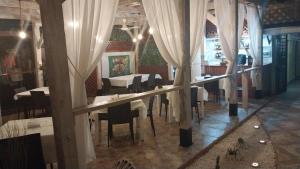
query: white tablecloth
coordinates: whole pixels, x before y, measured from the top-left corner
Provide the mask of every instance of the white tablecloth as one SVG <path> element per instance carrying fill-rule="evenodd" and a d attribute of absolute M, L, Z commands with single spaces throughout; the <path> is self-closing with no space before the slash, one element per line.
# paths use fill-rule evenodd
<path fill-rule="evenodd" d="M 176 121 L 180 121 L 180 116 L 179 112 L 181 111 L 175 111 L 173 110 L 175 105 L 173 105 L 173 98 L 174 92 L 178 92 L 179 91 L 176 91 L 172 92 L 168 92 L 167 95 L 167 99 L 169 100 L 168 115 L 169 116 L 168 119 L 169 122 Z M 203 109 L 204 105 L 204 101 L 208 101 L 208 92 L 202 87 L 194 86 L 192 87 L 197 87 L 198 89 L 197 97 L 197 101 L 199 101 L 201 102 L 201 106 L 202 116 L 204 116 L 204 111 Z M 157 112 L 160 112 L 160 97 L 158 96 L 156 96 L 157 99 L 156 104 L 156 108 Z M 163 88 L 168 88 L 174 85 L 164 85 Z M 163 105 L 164 107 L 164 104 Z"/>
<path fill-rule="evenodd" d="M 140 140 L 143 140 L 144 138 L 145 120 L 147 117 L 147 107 L 145 103 L 143 103 L 147 101 L 145 100 L 140 99 L 138 100 L 131 101 L 131 109 L 134 110 L 138 109 L 139 111 L 139 113 L 138 122 L 136 126 L 137 128 L 137 135 L 138 135 Z M 97 96 L 95 99 L 93 104 L 97 104 L 106 103 L 119 98 L 121 99 L 127 97 L 131 97 L 139 94 L 121 94 L 123 95 L 119 95 L 101 96 Z M 95 135 L 95 139 L 98 140 L 99 138 L 99 127 L 95 127 L 98 126 L 98 120 L 95 120 L 95 125 L 93 128 L 93 132 Z M 98 113 L 106 113 L 108 112 L 107 109 L 100 109 L 102 110 L 93 111 L 91 115 L 94 117 L 92 118 L 98 119 Z"/>
<path fill-rule="evenodd" d="M 17 100 L 22 97 L 31 96 L 30 91 L 43 91 L 47 97 L 48 95 L 49 97 L 49 87 L 39 87 L 41 88 L 37 88 L 23 92 L 15 94 L 14 99 Z"/>
<path fill-rule="evenodd" d="M 225 79 L 224 78 L 222 79 L 217 80 L 219 81 L 219 89 L 224 89 L 224 81 Z M 197 81 L 201 81 L 205 79 L 204 76 L 197 76 L 194 78 L 194 82 Z M 213 77 L 217 77 L 215 76 L 210 76 Z"/>
<path fill-rule="evenodd" d="M 52 118 L 50 117 L 46 117 L 48 118 L 39 118 L 29 119 L 15 120 L 9 121 L 2 126 L 0 128 L 0 139 L 8 138 L 26 135 L 40 133 L 43 152 L 44 158 L 46 163 L 53 163 L 57 161 L 56 158 L 56 150 L 54 136 Z M 11 133 L 14 132 L 14 134 Z"/>
<path fill-rule="evenodd" d="M 110 82 L 112 86 L 123 87 L 127 87 L 133 83 L 133 78 L 136 76 L 142 76 L 142 80 L 140 81 L 144 82 L 148 80 L 149 74 L 132 74 L 130 75 L 120 76 L 109 78 Z M 156 74 L 155 78 L 161 79 L 161 76 L 158 74 Z"/>

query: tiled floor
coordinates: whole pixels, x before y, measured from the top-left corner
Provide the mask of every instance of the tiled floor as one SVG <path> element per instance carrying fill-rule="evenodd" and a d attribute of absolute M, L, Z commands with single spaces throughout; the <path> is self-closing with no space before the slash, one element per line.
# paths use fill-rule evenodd
<path fill-rule="evenodd" d="M 128 126 L 122 126 L 115 129 L 114 132 L 115 137 L 112 142 L 111 146 L 107 148 L 107 133 L 106 122 L 102 122 L 101 143 L 96 149 L 97 159 L 89 164 L 89 169 L 111 169 L 118 160 L 125 158 L 133 162 L 137 169 L 170 169 L 177 168 L 200 151 L 210 144 L 232 127 L 237 124 L 260 106 L 266 100 L 261 100 L 259 101 L 251 102 L 248 113 L 243 109 L 239 108 L 238 117 L 229 117 L 227 109 L 216 104 L 210 103 L 206 104 L 206 112 L 207 116 L 198 124 L 196 119 L 194 119 L 193 126 L 193 145 L 187 148 L 179 147 L 179 125 L 175 123 L 171 124 L 165 122 L 164 117 L 160 117 L 156 114 L 154 118 L 156 130 L 156 137 L 153 136 L 149 121 L 148 122 L 144 142 L 138 142 L 132 145 L 129 136 Z"/>
<path fill-rule="evenodd" d="M 277 161 L 278 169 L 300 169 L 300 80 L 290 85 L 287 92 L 279 96 L 258 113 L 258 117 L 263 121 L 264 127 L 271 137 L 272 142 L 275 149 L 277 153 Z"/>

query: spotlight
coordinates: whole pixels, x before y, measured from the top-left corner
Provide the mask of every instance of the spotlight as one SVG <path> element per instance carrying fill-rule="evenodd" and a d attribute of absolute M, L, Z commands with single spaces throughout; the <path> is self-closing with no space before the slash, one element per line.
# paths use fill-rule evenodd
<path fill-rule="evenodd" d="M 250 165 L 255 168 L 259 167 L 259 163 L 255 162 L 254 162 Z"/>
<path fill-rule="evenodd" d="M 136 43 L 137 41 L 136 37 L 135 39 L 134 37 L 132 40 L 133 43 Z"/>
<path fill-rule="evenodd" d="M 151 26 L 149 29 L 149 34 L 153 34 L 154 32 L 153 28 Z"/>
<path fill-rule="evenodd" d="M 22 30 L 23 31 L 20 31 L 18 35 L 20 37 L 18 38 L 25 39 L 27 36 L 26 32 Z"/>
<path fill-rule="evenodd" d="M 259 140 L 259 143 L 262 144 L 266 144 L 266 141 L 264 140 Z"/>
<path fill-rule="evenodd" d="M 143 39 L 143 38 L 142 34 L 139 34 L 138 37 L 139 40 Z"/>

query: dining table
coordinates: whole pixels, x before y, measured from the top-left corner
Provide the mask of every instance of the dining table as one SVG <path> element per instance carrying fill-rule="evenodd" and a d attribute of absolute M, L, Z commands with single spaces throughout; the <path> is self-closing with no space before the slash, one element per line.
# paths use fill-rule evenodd
<path fill-rule="evenodd" d="M 174 104 L 174 99 L 176 92 L 177 92 L 178 95 L 178 91 L 173 91 L 172 92 L 168 92 L 166 95 L 168 100 L 169 100 L 168 111 L 168 122 L 175 122 L 173 121 L 179 122 L 180 120 L 180 111 L 175 111 L 175 109 L 179 109 L 178 105 L 175 102 Z M 208 93 L 205 89 L 204 87 L 194 86 L 191 87 L 197 87 L 197 100 L 201 105 L 201 116 L 203 117 L 205 116 L 204 111 L 204 102 L 207 101 L 208 101 Z M 158 94 L 156 97 L 156 111 L 159 112 L 160 112 L 160 98 Z M 161 87 L 166 89 L 172 87 L 173 87 L 173 85 L 164 85 Z M 158 87 L 155 88 L 158 89 Z"/>
<path fill-rule="evenodd" d="M 43 153 L 44 159 L 46 164 L 50 164 L 53 163 L 57 161 L 56 156 L 56 149 L 54 135 L 52 117 L 45 117 L 43 118 L 23 119 L 17 120 L 13 120 L 9 121 L 2 126 L 0 128 L 0 139 L 12 138 L 15 137 L 33 134 L 37 134 L 39 133 L 41 137 L 41 142 Z"/>
<path fill-rule="evenodd" d="M 147 118 L 147 106 L 148 99 L 139 99 L 137 100 L 131 101 L 131 110 L 139 110 L 139 115 L 137 119 L 136 128 L 137 134 L 136 132 L 137 138 L 137 139 L 143 141 L 144 139 L 145 121 Z M 100 109 L 90 113 L 91 120 L 92 118 L 94 122 L 92 125 L 92 134 L 93 134 L 97 144 L 99 143 L 100 137 L 101 128 L 101 124 L 99 124 L 98 115 L 101 113 L 108 113 L 108 109 Z M 125 98 L 132 97 L 140 94 L 136 93 L 132 93 L 134 94 L 122 94 L 118 95 L 118 94 L 113 95 L 101 96 L 96 96 L 92 104 L 95 105 L 103 104 L 118 100 L 127 99 Z"/>
<path fill-rule="evenodd" d="M 50 87 L 41 87 L 37 88 L 29 90 L 23 92 L 17 93 L 14 95 L 14 100 L 17 100 L 22 97 L 27 97 L 31 96 L 30 90 L 31 91 L 40 91 L 44 92 L 45 95 L 48 96 L 50 95 L 49 88 Z"/>
<path fill-rule="evenodd" d="M 111 86 L 120 87 L 124 87 L 129 88 L 127 87 L 133 83 L 133 81 L 134 77 L 137 76 L 141 76 L 142 78 L 141 77 L 141 82 L 144 82 L 148 80 L 150 74 L 129 74 L 131 75 L 118 76 L 109 78 L 111 85 Z M 162 79 L 162 77 L 158 74 L 156 74 L 155 77 L 157 79 Z"/>

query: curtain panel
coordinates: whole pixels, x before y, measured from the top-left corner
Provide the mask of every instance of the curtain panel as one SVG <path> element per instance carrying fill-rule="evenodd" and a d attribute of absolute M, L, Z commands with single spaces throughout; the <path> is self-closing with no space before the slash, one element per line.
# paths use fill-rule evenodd
<path fill-rule="evenodd" d="M 91 73 L 96 67 L 107 45 L 112 30 L 118 4 L 118 0 L 66 0 L 62 5 L 63 9 L 65 34 L 66 39 L 67 53 L 69 61 L 69 67 L 71 90 L 73 108 L 87 105 L 87 98 L 85 88 L 85 81 Z M 92 160 L 96 157 L 89 127 L 88 114 L 84 114 L 75 117 L 75 126 L 78 155 L 80 169 L 86 169 L 86 163 Z"/>
<path fill-rule="evenodd" d="M 236 40 L 236 36 L 235 23 L 236 17 L 235 0 L 215 0 L 214 3 L 217 22 L 217 24 L 218 32 L 222 49 L 223 52 L 226 58 L 228 63 L 227 64 L 226 74 L 230 74 L 232 73 L 232 69 L 234 65 L 236 62 L 236 58 L 237 54 L 235 50 Z M 239 44 L 242 33 L 244 21 L 245 11 L 244 5 L 240 4 L 239 3 L 238 10 L 238 42 Z M 231 84 L 230 79 L 226 78 L 224 81 L 225 97 L 227 102 L 229 98 L 231 91 Z"/>
<path fill-rule="evenodd" d="M 253 63 L 252 67 L 260 67 L 262 62 L 261 61 L 261 43 L 262 33 L 262 29 L 260 21 L 260 17 L 258 11 L 256 7 L 247 6 L 247 15 L 246 13 L 247 18 L 249 35 L 250 42 L 249 46 L 249 50 L 250 54 L 253 58 Z M 261 70 L 254 70 L 256 71 L 251 71 L 252 87 L 256 87 L 257 90 L 261 90 L 262 89 L 261 82 Z"/>
<path fill-rule="evenodd" d="M 195 74 L 201 75 L 201 62 L 202 62 L 201 58 L 196 58 L 196 56 L 200 57 L 199 56 L 204 47 L 203 43 L 204 43 L 205 28 L 206 24 L 207 10 L 208 0 L 190 0 L 190 44 L 191 64 L 191 80 L 195 79 Z"/>
<path fill-rule="evenodd" d="M 182 77 L 183 53 L 183 31 L 182 14 L 180 6 L 180 0 L 143 0 L 143 4 L 144 8 L 150 27 L 154 29 L 153 36 L 159 50 L 162 56 L 166 61 L 168 63 L 175 67 L 176 67 L 176 75 L 174 85 L 183 85 Z M 200 46 L 203 41 L 204 29 L 205 24 L 206 20 L 207 6 L 208 0 L 191 0 L 190 3 L 190 43 L 191 64 L 196 56 Z M 180 107 L 179 92 L 172 92 L 172 98 L 173 102 L 174 113 L 179 114 L 180 112 Z M 180 119 L 175 119 L 178 121 Z"/>

